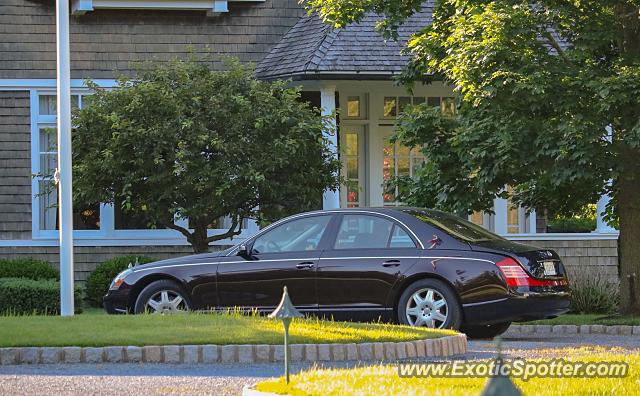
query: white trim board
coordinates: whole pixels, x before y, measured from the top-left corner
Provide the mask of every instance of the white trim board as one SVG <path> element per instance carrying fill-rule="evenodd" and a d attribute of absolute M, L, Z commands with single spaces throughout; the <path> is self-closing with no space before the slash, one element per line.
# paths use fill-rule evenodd
<path fill-rule="evenodd" d="M 0 79 L 0 90 L 28 90 L 36 88 L 37 89 L 48 89 L 55 90 L 57 86 L 57 79 Z M 118 85 L 118 80 L 114 79 L 89 79 L 101 88 L 112 88 Z M 88 88 L 85 79 L 71 79 L 71 88 L 79 89 Z"/>

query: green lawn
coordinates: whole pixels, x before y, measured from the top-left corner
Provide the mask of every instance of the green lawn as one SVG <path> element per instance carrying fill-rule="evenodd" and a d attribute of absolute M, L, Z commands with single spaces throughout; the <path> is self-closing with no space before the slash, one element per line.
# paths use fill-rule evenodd
<path fill-rule="evenodd" d="M 311 369 L 292 376 L 290 384 L 286 385 L 283 378 L 262 382 L 257 385 L 258 390 L 268 392 L 295 396 L 310 395 L 340 395 L 351 394 L 379 396 L 390 395 L 418 395 L 422 394 L 456 396 L 479 395 L 488 380 L 487 378 L 399 378 L 397 366 L 390 365 L 378 365 L 351 369 Z M 640 354 L 628 355 L 606 353 L 602 347 L 597 353 L 593 351 L 587 356 L 578 353 L 572 357 L 569 349 L 564 359 L 594 362 L 610 361 L 627 362 L 630 366 L 629 376 L 622 378 L 533 378 L 526 381 L 515 379 L 515 383 L 525 395 L 539 395 L 543 396 L 560 395 L 637 395 L 640 381 Z"/>
<path fill-rule="evenodd" d="M 101 315 L 97 310 L 71 317 L 47 316 L 0 316 L 0 347 L 21 346 L 89 346 L 199 344 L 281 344 L 283 340 L 283 327 L 280 321 L 257 316 L 246 316 L 238 314 L 212 314 L 196 313 L 170 316 L 154 315 Z M 386 324 L 370 324 L 324 321 L 313 319 L 300 319 L 293 322 L 290 328 L 291 343 L 339 343 L 389 341 L 395 342 L 439 337 L 455 333 L 445 330 L 433 330 Z"/>
<path fill-rule="evenodd" d="M 640 316 L 621 316 L 597 314 L 565 314 L 553 319 L 537 321 L 534 322 L 520 323 L 526 325 L 530 324 L 561 325 L 581 325 L 590 324 L 613 325 L 631 325 L 635 326 L 640 325 Z"/>

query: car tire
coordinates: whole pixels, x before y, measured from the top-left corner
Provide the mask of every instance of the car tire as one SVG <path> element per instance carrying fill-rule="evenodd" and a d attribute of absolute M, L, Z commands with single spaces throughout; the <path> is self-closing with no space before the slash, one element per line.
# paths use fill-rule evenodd
<path fill-rule="evenodd" d="M 403 292 L 398 302 L 397 313 L 398 323 L 413 326 L 421 326 L 446 329 L 459 329 L 462 322 L 462 311 L 456 294 L 448 285 L 441 281 L 436 279 L 423 279 L 410 284 Z M 422 301 L 422 305 L 418 305 L 418 301 Z M 416 315 L 411 314 L 411 312 L 416 313 Z M 444 300 L 444 306 L 441 301 Z"/>
<path fill-rule="evenodd" d="M 468 338 L 473 339 L 492 339 L 497 336 L 502 334 L 507 331 L 511 324 L 511 322 L 506 322 L 502 323 L 498 323 L 489 325 L 463 325 L 460 331 L 466 334 Z"/>
<path fill-rule="evenodd" d="M 134 310 L 135 314 L 146 313 L 171 314 L 182 313 L 190 311 L 192 306 L 189 296 L 179 284 L 171 280 L 163 279 L 151 283 L 144 288 L 138 296 L 135 303 Z"/>

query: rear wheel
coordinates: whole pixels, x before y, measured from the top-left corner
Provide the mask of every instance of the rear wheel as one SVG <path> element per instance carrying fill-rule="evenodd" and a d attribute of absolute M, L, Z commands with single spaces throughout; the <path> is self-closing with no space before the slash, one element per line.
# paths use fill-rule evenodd
<path fill-rule="evenodd" d="M 187 293 L 174 281 L 164 279 L 153 282 L 144 288 L 137 298 L 134 309 L 135 313 L 170 314 L 184 313 L 190 311 L 190 302 Z"/>
<path fill-rule="evenodd" d="M 423 279 L 415 282 L 408 286 L 402 294 L 398 303 L 397 314 L 399 323 L 412 326 L 423 327 L 449 329 L 459 329 L 462 319 L 462 312 L 455 293 L 450 287 L 441 281 L 434 279 Z"/>
<path fill-rule="evenodd" d="M 507 331 L 511 324 L 511 322 L 503 322 L 505 323 L 500 323 L 488 325 L 462 325 L 461 331 L 467 335 L 471 339 L 492 339 L 497 336 L 502 334 Z"/>

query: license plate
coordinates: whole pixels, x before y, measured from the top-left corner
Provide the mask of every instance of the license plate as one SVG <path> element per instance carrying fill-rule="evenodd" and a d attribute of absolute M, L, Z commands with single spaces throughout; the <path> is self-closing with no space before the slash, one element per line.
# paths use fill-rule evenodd
<path fill-rule="evenodd" d="M 543 262 L 544 268 L 544 275 L 547 276 L 552 276 L 557 275 L 555 266 L 555 262 L 551 261 L 545 261 Z"/>

